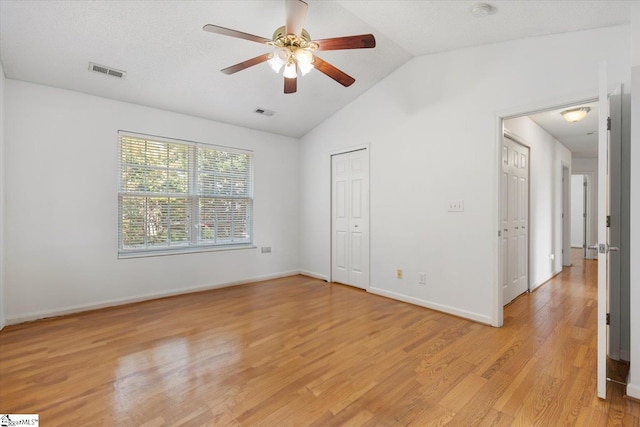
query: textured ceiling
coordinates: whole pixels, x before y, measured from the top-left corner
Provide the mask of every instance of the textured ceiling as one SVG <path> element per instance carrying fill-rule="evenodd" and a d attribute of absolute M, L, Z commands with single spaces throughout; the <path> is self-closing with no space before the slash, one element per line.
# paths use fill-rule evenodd
<path fill-rule="evenodd" d="M 475 45 L 532 36 L 629 23 L 630 1 L 490 1 L 498 12 L 480 19 L 469 12 L 476 1 L 357 1 L 353 0 L 331 1 L 310 0 L 305 26 L 314 39 L 366 33 L 373 33 L 378 41 L 375 49 L 321 52 L 319 56 L 356 78 L 355 84 L 347 89 L 315 70 L 298 80 L 298 93 L 283 95 L 283 81 L 264 63 L 230 76 L 219 73 L 221 69 L 269 51 L 265 46 L 252 42 L 204 32 L 202 25 L 213 24 L 269 38 L 276 28 L 284 24 L 285 8 L 282 1 L 55 1 L 0 0 L 0 58 L 7 77 L 86 93 L 296 137 L 302 136 L 414 56 Z M 87 71 L 89 61 L 127 71 L 126 79 L 120 80 Z M 253 112 L 258 106 L 277 112 L 273 117 L 261 116 Z"/>

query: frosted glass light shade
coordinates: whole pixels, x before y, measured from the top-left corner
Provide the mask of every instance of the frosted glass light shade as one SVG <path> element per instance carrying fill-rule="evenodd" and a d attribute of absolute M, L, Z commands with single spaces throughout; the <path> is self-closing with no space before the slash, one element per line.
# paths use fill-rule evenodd
<path fill-rule="evenodd" d="M 286 65 L 283 73 L 283 77 L 288 78 L 297 78 L 296 65 L 295 63 L 290 63 Z"/>
<path fill-rule="evenodd" d="M 279 73 L 284 64 L 279 61 L 274 57 L 267 61 L 269 65 L 273 70 L 274 72 Z"/>
<path fill-rule="evenodd" d="M 308 63 L 304 63 L 298 62 L 298 67 L 300 71 L 303 76 L 307 74 L 312 68 L 314 68 L 313 64 Z"/>
<path fill-rule="evenodd" d="M 589 107 L 582 107 L 566 110 L 561 112 L 561 114 L 566 121 L 571 122 L 577 122 L 585 118 L 588 113 L 589 113 L 590 109 Z"/>

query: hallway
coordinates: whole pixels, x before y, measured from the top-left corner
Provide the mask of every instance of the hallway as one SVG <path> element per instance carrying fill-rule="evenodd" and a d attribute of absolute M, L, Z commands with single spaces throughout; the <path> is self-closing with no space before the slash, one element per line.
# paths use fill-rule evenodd
<path fill-rule="evenodd" d="M 591 414 L 588 425 L 596 425 L 614 423 L 617 416 L 624 426 L 630 425 L 635 426 L 640 422 L 640 403 L 625 398 L 625 385 L 618 383 L 626 381 L 628 367 L 625 363 L 608 360 L 608 377 L 616 380 L 607 382 L 607 397 L 612 406 L 620 407 L 614 411 L 609 410 L 609 421 L 605 421 L 606 403 L 596 398 L 597 288 L 597 260 L 584 260 L 582 249 L 571 250 L 572 265 L 531 293 L 522 295 L 511 304 L 505 307 L 505 328 L 524 328 L 542 340 L 532 359 L 547 359 L 547 364 L 537 375 L 561 376 L 572 381 L 571 391 L 565 390 L 568 400 L 562 405 L 570 405 L 578 401 L 587 402 L 592 407 L 587 410 Z M 535 386 L 530 384 L 524 388 Z"/>

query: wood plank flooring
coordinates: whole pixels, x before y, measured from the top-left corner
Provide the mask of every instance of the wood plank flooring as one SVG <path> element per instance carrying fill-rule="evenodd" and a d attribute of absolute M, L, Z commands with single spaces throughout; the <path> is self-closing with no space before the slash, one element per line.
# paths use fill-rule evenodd
<path fill-rule="evenodd" d="M 0 413 L 39 413 L 42 426 L 78 425 L 173 426 L 225 425 L 260 426 L 340 426 L 513 425 L 640 426 L 640 403 L 624 398 L 624 385 L 608 383 L 608 402 L 596 398 L 596 265 L 576 257 L 574 265 L 534 292 L 522 296 L 505 308 L 505 328 L 494 328 L 342 286 L 299 276 L 180 296 L 7 327 L 0 334 Z"/>

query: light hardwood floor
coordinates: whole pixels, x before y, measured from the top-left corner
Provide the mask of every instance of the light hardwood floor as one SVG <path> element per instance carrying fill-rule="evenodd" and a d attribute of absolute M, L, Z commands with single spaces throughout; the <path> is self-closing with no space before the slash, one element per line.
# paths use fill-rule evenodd
<path fill-rule="evenodd" d="M 330 426 L 521 425 L 640 426 L 640 403 L 623 398 L 624 387 L 611 382 L 608 386 L 608 402 L 596 398 L 596 271 L 594 262 L 583 262 L 577 257 L 573 266 L 531 294 L 521 296 L 505 309 L 505 327 L 498 329 L 373 295 L 356 289 L 299 276 L 163 299 L 8 327 L 0 332 L 0 413 L 39 413 L 42 426 L 93 426 L 102 425 L 155 426 L 199 425 Z"/>

